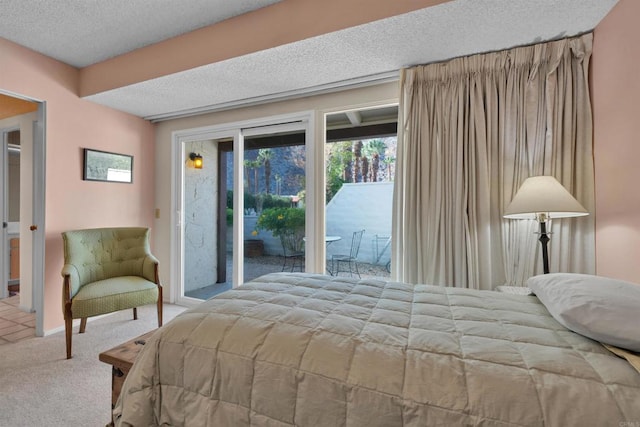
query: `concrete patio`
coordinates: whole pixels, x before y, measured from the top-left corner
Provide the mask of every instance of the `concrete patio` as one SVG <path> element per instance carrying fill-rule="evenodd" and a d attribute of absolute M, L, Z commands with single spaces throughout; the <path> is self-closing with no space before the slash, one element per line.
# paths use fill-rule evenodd
<path fill-rule="evenodd" d="M 245 282 L 249 281 L 267 273 L 278 272 L 282 271 L 283 263 L 283 256 L 268 256 L 250 257 L 245 257 L 244 262 L 244 266 Z M 229 253 L 227 257 L 227 281 L 223 283 L 219 283 L 215 284 L 191 291 L 187 292 L 185 296 L 205 300 L 232 288 L 232 255 Z M 386 269 L 384 265 L 376 265 L 362 262 L 358 262 L 358 268 L 362 278 L 379 278 L 388 279 L 391 275 Z M 341 272 L 339 276 L 349 276 L 349 274 Z M 288 262 L 287 267 L 291 266 Z M 289 269 L 284 270 L 289 272 Z"/>

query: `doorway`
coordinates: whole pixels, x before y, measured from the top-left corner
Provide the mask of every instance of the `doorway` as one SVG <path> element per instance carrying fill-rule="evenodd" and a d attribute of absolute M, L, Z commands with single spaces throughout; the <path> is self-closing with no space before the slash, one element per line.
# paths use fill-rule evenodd
<path fill-rule="evenodd" d="M 19 295 L 20 277 L 20 255 L 19 251 L 20 223 L 20 130 L 3 131 L 4 163 L 3 191 L 4 197 L 4 216 L 3 228 L 6 223 L 8 246 L 8 261 L 5 265 L 3 281 L 7 283 L 7 291 L 4 292 L 4 297 L 8 297 Z"/>
<path fill-rule="evenodd" d="M 3 223 L 0 239 L 0 277 L 2 284 L 0 291 L 0 298 L 7 297 L 14 293 L 12 304 L 19 313 L 11 318 L 20 318 L 30 314 L 36 318 L 19 326 L 33 328 L 36 336 L 43 336 L 44 249 L 45 127 L 45 102 L 12 93 L 0 91 L 0 135 L 2 142 L 0 153 L 0 174 L 3 178 L 3 184 L 0 188 L 0 201 Z M 7 336 L 2 336 L 8 342 Z"/>

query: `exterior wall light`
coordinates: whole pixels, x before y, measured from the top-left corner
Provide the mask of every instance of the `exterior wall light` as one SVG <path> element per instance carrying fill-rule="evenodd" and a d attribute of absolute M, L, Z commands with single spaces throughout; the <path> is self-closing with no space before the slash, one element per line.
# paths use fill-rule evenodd
<path fill-rule="evenodd" d="M 203 157 L 199 154 L 197 154 L 193 152 L 189 153 L 189 157 L 192 162 L 194 168 L 198 169 L 202 169 L 203 165 Z"/>

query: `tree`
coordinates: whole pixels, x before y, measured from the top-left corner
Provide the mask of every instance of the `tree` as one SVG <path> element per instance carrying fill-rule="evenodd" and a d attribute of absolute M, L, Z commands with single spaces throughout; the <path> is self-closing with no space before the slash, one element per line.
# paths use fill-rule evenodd
<path fill-rule="evenodd" d="M 353 183 L 357 182 L 362 179 L 361 162 L 362 152 L 363 146 L 363 142 L 360 140 L 354 143 L 353 148 L 354 161 L 353 164 Z"/>
<path fill-rule="evenodd" d="M 380 157 L 379 153 L 373 153 L 372 157 L 371 168 L 371 181 L 373 182 L 377 182 L 378 180 L 378 174 L 380 163 Z"/>
<path fill-rule="evenodd" d="M 387 138 L 357 141 L 345 141 L 329 143 L 325 146 L 326 169 L 326 202 L 330 201 L 340 189 L 344 183 L 373 182 L 386 181 L 385 171 L 389 171 L 392 163 L 396 160 L 393 156 L 395 152 L 395 138 Z M 387 169 L 380 170 L 382 164 L 387 164 Z"/>
<path fill-rule="evenodd" d="M 262 165 L 262 161 L 259 159 L 254 160 L 246 160 L 244 161 L 246 180 L 247 178 L 246 186 L 247 190 L 256 194 L 258 193 L 258 168 Z M 253 169 L 253 191 L 252 186 L 250 180 L 250 173 Z"/>
<path fill-rule="evenodd" d="M 352 143 L 348 141 L 346 142 L 337 142 L 327 144 L 325 149 L 326 163 L 326 202 L 328 203 L 339 190 L 345 182 L 345 172 L 350 170 L 350 166 L 353 155 L 351 149 Z"/>
<path fill-rule="evenodd" d="M 244 160 L 243 165 L 244 165 L 245 187 L 246 191 L 251 191 L 250 172 L 251 165 L 252 161 L 250 160 Z"/>
<path fill-rule="evenodd" d="M 258 170 L 262 164 L 261 160 L 259 158 L 253 161 L 252 162 L 252 167 L 254 171 L 254 194 L 258 194 L 259 190 Z"/>
<path fill-rule="evenodd" d="M 374 140 L 369 140 L 364 144 L 363 151 L 367 157 L 371 158 L 371 165 L 370 182 L 377 182 L 378 178 L 380 163 L 380 155 L 385 153 L 387 146 L 382 139 L 372 139 Z"/>
<path fill-rule="evenodd" d="M 361 166 L 362 182 L 366 182 L 368 181 L 369 169 L 369 162 L 367 157 L 363 156 L 361 160 Z"/>
<path fill-rule="evenodd" d="M 273 153 L 271 149 L 267 148 L 265 149 L 260 149 L 258 153 L 258 160 L 261 161 L 264 166 L 265 182 L 265 191 L 268 195 L 270 192 L 271 166 L 270 160 L 272 159 Z"/>
<path fill-rule="evenodd" d="M 353 154 L 353 150 L 351 141 L 348 141 L 346 146 L 344 150 L 345 159 L 344 168 L 343 178 L 344 182 L 353 182 L 352 167 L 353 159 L 354 155 Z"/>
<path fill-rule="evenodd" d="M 393 181 L 393 175 L 392 166 L 395 161 L 395 157 L 385 157 L 383 161 L 383 162 L 387 167 L 387 172 L 389 181 Z"/>

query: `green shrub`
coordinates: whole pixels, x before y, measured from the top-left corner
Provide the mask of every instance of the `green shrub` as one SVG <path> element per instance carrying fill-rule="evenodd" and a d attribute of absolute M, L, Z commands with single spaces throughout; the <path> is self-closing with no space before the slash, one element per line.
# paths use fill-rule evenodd
<path fill-rule="evenodd" d="M 246 210 L 251 209 L 256 210 L 256 197 L 252 194 L 246 191 L 244 193 L 244 209 Z"/>
<path fill-rule="evenodd" d="M 227 225 L 232 225 L 233 223 L 233 209 L 229 208 L 226 208 L 226 221 Z"/>
<path fill-rule="evenodd" d="M 233 191 L 231 190 L 227 190 L 227 208 L 233 208 Z"/>
<path fill-rule="evenodd" d="M 263 197 L 264 198 L 263 205 L 263 209 L 276 208 L 286 208 L 291 207 L 291 201 L 289 197 L 280 196 L 269 194 L 264 194 Z"/>
<path fill-rule="evenodd" d="M 256 196 L 246 191 L 244 192 L 244 209 L 252 209 L 257 210 L 256 197 L 258 196 L 263 199 L 262 209 L 275 208 L 284 208 L 291 207 L 291 201 L 290 197 L 261 193 Z M 226 207 L 232 209 L 233 207 L 233 190 L 227 190 L 227 196 Z"/>
<path fill-rule="evenodd" d="M 261 230 L 268 230 L 272 232 L 273 236 L 280 237 L 283 233 L 288 232 L 304 233 L 305 221 L 305 210 L 300 208 L 288 208 L 274 208 L 264 209 L 257 221 L 256 229 Z"/>

